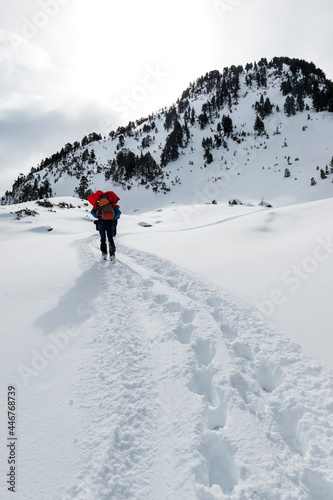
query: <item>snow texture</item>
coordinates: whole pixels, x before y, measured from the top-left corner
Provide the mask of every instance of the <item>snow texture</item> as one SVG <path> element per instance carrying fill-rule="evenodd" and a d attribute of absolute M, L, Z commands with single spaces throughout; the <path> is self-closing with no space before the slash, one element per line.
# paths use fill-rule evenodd
<path fill-rule="evenodd" d="M 332 339 L 327 334 L 331 317 L 330 306 L 320 319 L 316 313 L 323 296 L 331 297 L 325 276 L 331 276 L 329 213 L 333 210 L 331 200 L 277 209 L 223 205 L 187 207 L 187 217 L 180 218 L 186 206 L 122 216 L 118 228 L 116 261 L 101 261 L 98 236 L 91 221 L 87 207 L 76 199 L 64 198 L 75 206 L 68 210 L 54 206 L 53 211 L 27 203 L 39 213 L 16 220 L 14 211 L 25 207 L 1 207 L 1 398 L 5 401 L 9 384 L 17 388 L 17 490 L 15 495 L 7 490 L 7 421 L 5 408 L 1 416 L 2 446 L 0 468 L 1 498 L 25 500 L 120 500 L 124 499 L 239 500 L 327 500 L 333 497 L 333 418 Z M 267 292 L 277 289 L 276 279 L 303 255 L 322 257 L 308 280 L 294 274 L 302 283 L 286 298 L 298 309 L 281 321 L 283 305 L 276 304 L 271 315 L 265 314 L 276 296 Z M 292 325 L 296 338 L 302 340 L 302 315 L 310 305 L 318 328 L 297 344 L 281 325 Z M 322 236 L 321 250 L 314 254 L 313 242 L 317 245 Z M 306 287 L 307 302 L 297 302 Z M 292 236 L 295 217 L 299 230 Z M 236 249 L 246 248 L 242 259 Z M 311 355 L 312 343 L 320 346 Z M 307 219 L 306 231 L 300 221 Z"/>

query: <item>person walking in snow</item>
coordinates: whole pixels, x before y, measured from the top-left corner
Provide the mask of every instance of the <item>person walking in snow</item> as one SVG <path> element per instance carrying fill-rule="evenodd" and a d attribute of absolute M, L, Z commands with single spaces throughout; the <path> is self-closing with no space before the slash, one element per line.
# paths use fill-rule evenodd
<path fill-rule="evenodd" d="M 106 260 L 107 256 L 107 244 L 106 240 L 108 240 L 109 246 L 109 251 L 110 259 L 114 261 L 116 249 L 114 241 L 115 235 L 116 237 L 117 225 L 121 212 L 117 203 L 119 201 L 119 197 L 112 191 L 102 192 L 104 191 L 98 191 L 90 195 L 89 195 L 87 199 L 93 206 L 91 212 L 94 217 L 97 218 L 96 227 L 100 235 L 100 251 L 101 249 L 103 259 Z"/>

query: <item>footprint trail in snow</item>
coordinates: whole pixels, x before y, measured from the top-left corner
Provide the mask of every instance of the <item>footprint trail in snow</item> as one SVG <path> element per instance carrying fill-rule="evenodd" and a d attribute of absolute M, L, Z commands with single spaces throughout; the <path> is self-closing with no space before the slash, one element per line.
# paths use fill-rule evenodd
<path fill-rule="evenodd" d="M 175 499 L 189 500 L 240 499 L 293 499 L 297 500 L 333 498 L 333 403 L 332 394 L 333 382 L 329 372 L 303 354 L 300 348 L 265 324 L 252 309 L 226 292 L 197 276 L 153 255 L 119 246 L 118 260 L 101 266 L 93 286 L 100 286 L 100 293 L 95 302 L 95 317 L 87 332 L 87 348 L 90 352 L 91 363 L 81 367 L 81 382 L 76 395 L 86 419 L 82 469 L 72 487 L 61 495 L 62 499 Z M 90 256 L 97 254 L 90 246 Z"/>

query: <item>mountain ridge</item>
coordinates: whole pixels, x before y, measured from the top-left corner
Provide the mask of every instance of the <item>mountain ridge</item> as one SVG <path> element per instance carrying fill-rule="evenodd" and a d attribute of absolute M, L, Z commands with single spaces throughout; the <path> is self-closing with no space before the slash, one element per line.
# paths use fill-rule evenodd
<path fill-rule="evenodd" d="M 10 190 L 2 197 L 1 204 L 19 203 L 52 196 L 77 195 L 84 199 L 92 190 L 107 188 L 111 183 L 126 201 L 134 191 L 144 197 L 156 197 L 160 203 L 164 199 L 178 202 L 177 193 L 180 184 L 186 181 L 188 188 L 187 203 L 198 197 L 197 192 L 209 201 L 210 195 L 205 195 L 206 190 L 222 200 L 248 195 L 238 178 L 250 170 L 265 193 L 248 192 L 250 200 L 268 196 L 276 197 L 270 188 L 266 188 L 267 169 L 281 171 L 284 176 L 296 178 L 301 174 L 303 191 L 328 177 L 333 171 L 333 151 L 329 146 L 327 129 L 331 130 L 333 106 L 333 83 L 326 79 L 325 73 L 314 65 L 303 60 L 280 57 L 268 61 L 264 58 L 258 62 L 226 68 L 221 72 L 215 69 L 191 83 L 174 105 L 110 132 L 107 137 L 94 132 L 73 144 L 67 143 L 61 151 L 44 160 L 26 176 L 20 175 Z M 310 159 L 309 149 L 305 145 L 310 139 L 319 152 Z M 316 193 L 321 197 L 331 196 L 326 187 L 323 193 Z M 322 141 L 312 139 L 316 135 L 322 135 Z M 302 162 L 301 171 L 297 170 L 297 162 Z M 326 142 L 327 154 L 321 154 Z M 320 119 L 325 120 L 325 125 L 318 123 Z M 314 193 L 307 192 L 310 200 Z M 306 152 L 306 162 L 301 152 Z M 304 141 L 304 134 L 311 135 Z"/>

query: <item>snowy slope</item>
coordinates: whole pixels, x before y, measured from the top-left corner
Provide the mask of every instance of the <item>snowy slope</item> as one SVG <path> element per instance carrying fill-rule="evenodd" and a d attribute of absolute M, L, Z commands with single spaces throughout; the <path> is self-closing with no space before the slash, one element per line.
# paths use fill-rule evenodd
<path fill-rule="evenodd" d="M 279 205 L 318 200 L 332 196 L 332 175 L 322 181 L 320 177 L 320 169 L 325 169 L 329 164 L 333 156 L 333 114 L 326 112 L 317 113 L 312 110 L 288 117 L 282 111 L 276 112 L 265 118 L 265 126 L 269 138 L 257 136 L 253 130 L 255 115 L 253 107 L 263 93 L 282 109 L 285 98 L 273 88 L 254 90 L 245 96 L 246 92 L 245 87 L 238 105 L 233 106 L 231 113 L 228 109 L 223 109 L 213 125 L 201 130 L 197 122 L 191 129 L 192 138 L 187 148 L 182 151 L 178 160 L 171 162 L 163 169 L 166 184 L 171 190 L 163 194 L 155 194 L 151 188 L 147 189 L 134 182 L 130 190 L 117 186 L 126 213 L 139 207 L 146 210 L 155 205 L 168 205 L 173 202 L 186 204 L 210 202 L 214 199 L 224 202 L 235 197 L 245 202 L 259 203 L 262 198 L 275 205 Z M 203 155 L 204 150 L 201 145 L 203 138 L 212 137 L 217 133 L 217 125 L 224 113 L 231 116 L 237 133 L 246 132 L 245 136 L 240 144 L 231 139 L 227 139 L 227 148 L 211 149 L 214 159 L 212 163 L 205 166 Z M 118 141 L 109 139 L 87 145 L 88 152 L 94 150 L 99 164 L 106 165 L 108 161 L 116 156 Z M 161 149 L 168 134 L 164 127 L 164 115 L 153 117 L 158 132 L 152 145 L 142 153 L 149 151 L 159 164 Z M 59 196 L 72 195 L 78 183 L 77 179 L 63 175 L 54 185 L 54 195 Z M 90 167 L 92 174 L 89 184 L 93 191 L 100 189 L 108 189 L 110 182 L 105 180 L 104 173 L 97 173 L 96 168 Z M 140 142 L 132 137 L 126 137 L 124 147 L 140 154 Z M 208 97 L 196 100 L 192 103 L 198 115 Z M 291 177 L 284 178 L 285 168 L 290 169 Z M 141 138 L 143 126 L 138 126 L 137 131 Z M 312 177 L 318 183 L 314 186 L 309 185 Z M 274 134 L 277 128 L 280 134 Z"/>
<path fill-rule="evenodd" d="M 312 98 L 315 82 L 320 88 L 330 84 L 320 77 L 312 65 L 302 65 L 298 60 L 296 74 L 290 59 L 290 66 L 284 63 L 282 72 L 277 64 L 259 64 L 258 68 L 246 69 L 239 73 L 232 67 L 222 74 L 212 71 L 187 88 L 172 109 L 162 110 L 153 115 L 121 127 L 105 136 L 94 134 L 92 142 L 83 141 L 65 145 L 62 154 L 58 153 L 31 171 L 30 175 L 17 179 L 15 193 L 3 199 L 6 203 L 42 197 L 36 189 L 49 181 L 54 197 L 73 195 L 83 179 L 87 181 L 87 188 L 107 190 L 112 183 L 122 200 L 122 207 L 128 213 L 135 209 L 148 210 L 157 205 L 169 206 L 172 202 L 187 204 L 210 202 L 215 199 L 224 203 L 235 197 L 246 203 L 250 202 L 256 204 L 263 198 L 275 206 L 318 200 L 331 197 L 333 173 L 331 166 L 333 155 L 333 113 L 326 111 L 317 112 Z M 154 181 L 147 181 L 147 171 L 137 172 L 133 165 L 127 169 L 117 158 L 118 154 L 130 151 L 135 156 L 150 154 L 155 161 L 157 170 L 162 164 L 161 158 L 169 135 L 173 132 L 174 122 L 169 117 L 173 108 L 184 139 L 176 146 L 180 157 L 162 167 L 158 195 L 154 191 Z M 300 89 L 304 109 L 291 114 L 285 112 L 286 99 L 292 96 L 282 92 L 288 78 L 294 87 Z M 271 106 L 270 113 L 263 117 L 264 132 L 260 133 L 254 129 L 255 120 L 259 115 L 258 105 L 268 99 Z M 232 134 L 225 131 L 222 125 L 225 116 L 232 120 Z M 213 157 L 211 163 L 206 159 L 203 140 L 210 142 L 208 149 Z M 321 179 L 320 169 L 331 171 L 326 179 Z M 208 122 L 203 126 L 199 116 L 206 112 Z M 258 75 L 264 71 L 265 81 L 258 81 Z M 287 167 L 290 172 L 290 178 L 283 177 Z M 311 187 L 311 178 L 318 183 Z M 236 74 L 240 80 L 235 86 Z M 19 197 L 33 194 L 30 198 Z"/>
<path fill-rule="evenodd" d="M 0 208 L 1 338 L 1 398 L 6 401 L 8 385 L 16 387 L 17 409 L 17 499 L 22 500 L 117 499 L 265 499 L 325 500 L 333 497 L 333 413 L 332 344 L 328 329 L 332 320 L 329 306 L 331 265 L 330 224 L 331 200 L 270 208 L 221 204 L 171 205 L 144 213 L 123 214 L 119 226 L 116 263 L 100 263 L 99 239 L 90 220 L 88 208 L 77 198 L 55 199 L 52 211 L 33 203 Z M 2 448 L 0 465 L 1 498 L 10 499 L 14 494 L 7 491 L 6 478 L 8 471 L 7 416 L 4 408 L 1 419 Z M 39 213 L 16 220 L 13 212 L 26 206 Z M 306 326 L 308 310 L 315 311 L 312 328 Z M 75 208 L 59 208 L 60 201 L 72 204 Z M 267 302 L 280 301 L 271 312 Z M 303 279 L 295 273 L 309 274 Z"/>

